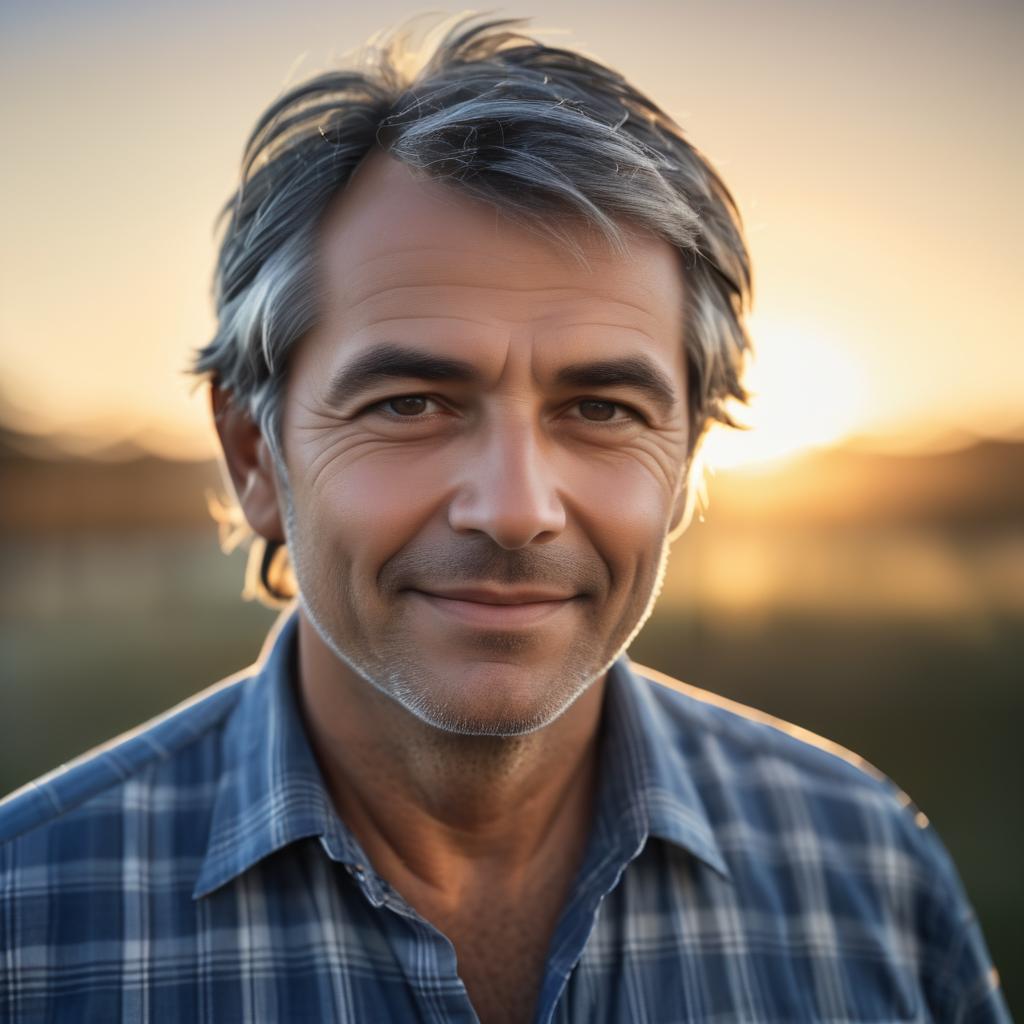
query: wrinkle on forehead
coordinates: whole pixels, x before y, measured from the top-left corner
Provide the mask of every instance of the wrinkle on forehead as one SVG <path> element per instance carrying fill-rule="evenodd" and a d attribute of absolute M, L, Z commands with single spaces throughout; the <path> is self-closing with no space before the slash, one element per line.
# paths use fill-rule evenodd
<path fill-rule="evenodd" d="M 684 284 L 681 260 L 675 247 L 650 233 L 626 230 L 631 256 L 616 254 L 596 232 L 580 236 L 588 264 L 577 262 L 556 243 L 508 220 L 490 205 L 457 192 L 453 187 L 421 178 L 390 156 L 378 153 L 370 156 L 324 220 L 321 236 L 322 321 L 317 333 L 336 344 L 346 340 L 381 340 L 393 323 L 404 341 L 449 347 L 468 337 L 502 349 L 514 339 L 536 341 L 547 336 L 565 343 L 584 333 L 606 357 L 625 344 L 659 352 L 685 378 L 683 351 Z"/>
<path fill-rule="evenodd" d="M 355 287 L 349 279 L 326 295 L 326 314 L 344 323 L 349 331 L 388 321 L 446 319 L 493 327 L 500 323 L 583 327 L 598 326 L 642 333 L 651 336 L 665 331 L 674 321 L 659 310 L 610 295 L 598 289 L 585 291 L 569 288 L 508 288 L 493 281 L 478 285 L 449 281 L 442 284 L 391 284 L 365 281 L 365 288 Z"/>

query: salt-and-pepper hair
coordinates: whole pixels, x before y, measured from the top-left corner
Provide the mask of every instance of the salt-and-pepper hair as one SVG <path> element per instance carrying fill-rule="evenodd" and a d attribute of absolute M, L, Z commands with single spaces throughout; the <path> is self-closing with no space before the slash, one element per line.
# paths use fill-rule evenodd
<path fill-rule="evenodd" d="M 195 354 L 192 371 L 222 388 L 258 423 L 285 481 L 280 432 L 280 402 L 290 349 L 316 324 L 315 235 L 326 209 L 367 154 L 379 148 L 418 172 L 489 204 L 565 247 L 567 258 L 580 258 L 571 226 L 592 225 L 619 253 L 624 251 L 623 227 L 646 229 L 679 248 L 686 289 L 684 344 L 689 382 L 688 402 L 691 456 L 714 421 L 741 428 L 724 406 L 728 399 L 750 401 L 741 379 L 751 344 L 744 321 L 751 300 L 751 269 L 737 206 L 724 183 L 669 116 L 615 71 L 574 51 L 548 46 L 520 31 L 523 20 L 462 17 L 449 26 L 431 52 L 413 70 L 412 32 L 402 29 L 365 50 L 359 67 L 320 74 L 290 89 L 263 112 L 246 144 L 238 188 L 221 212 L 226 222 L 213 284 L 218 329 L 210 342 Z M 259 552 L 258 596 L 287 596 L 269 578 L 275 550 Z"/>

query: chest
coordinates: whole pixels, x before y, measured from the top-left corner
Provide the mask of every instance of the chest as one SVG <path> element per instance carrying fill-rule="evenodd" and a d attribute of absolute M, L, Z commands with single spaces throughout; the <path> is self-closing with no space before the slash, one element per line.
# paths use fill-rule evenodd
<path fill-rule="evenodd" d="M 545 970 L 549 945 L 557 920 L 557 909 L 532 903 L 528 905 L 482 907 L 448 922 L 442 929 L 455 946 L 459 976 L 465 985 L 471 1002 L 482 1024 L 530 1024 L 534 1015 Z"/>
<path fill-rule="evenodd" d="M 441 904 L 411 878 L 407 880 L 404 897 L 421 915 L 448 938 L 456 951 L 457 973 L 482 1024 L 531 1024 L 534 1018 L 553 936 L 570 895 L 582 849 L 570 848 L 567 855 L 548 860 L 514 882 L 506 877 L 492 875 L 464 888 L 455 904 Z"/>

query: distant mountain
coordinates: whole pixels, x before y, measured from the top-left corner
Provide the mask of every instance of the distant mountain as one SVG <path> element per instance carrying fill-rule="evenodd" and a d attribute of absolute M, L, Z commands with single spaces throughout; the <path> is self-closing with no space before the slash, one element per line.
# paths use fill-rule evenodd
<path fill-rule="evenodd" d="M 985 440 L 961 449 L 933 454 L 880 454 L 841 448 L 819 450 L 764 474 L 721 473 L 708 477 L 708 519 L 724 521 L 799 521 L 818 524 L 874 526 L 904 523 L 962 530 L 1014 527 L 1024 529 L 1024 441 Z"/>
<path fill-rule="evenodd" d="M 166 460 L 123 446 L 105 452 L 102 459 L 69 456 L 41 440 L 0 427 L 0 532 L 38 534 L 108 531 L 182 529 L 212 527 L 205 496 L 209 490 L 224 493 L 217 464 Z"/>

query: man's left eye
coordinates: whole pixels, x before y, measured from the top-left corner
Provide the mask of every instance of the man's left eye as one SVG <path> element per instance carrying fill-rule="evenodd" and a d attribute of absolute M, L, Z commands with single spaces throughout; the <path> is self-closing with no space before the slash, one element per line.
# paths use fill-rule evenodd
<path fill-rule="evenodd" d="M 406 395 L 385 400 L 381 405 L 389 407 L 390 411 L 396 415 L 407 418 L 413 418 L 425 411 L 430 399 L 422 395 Z"/>

